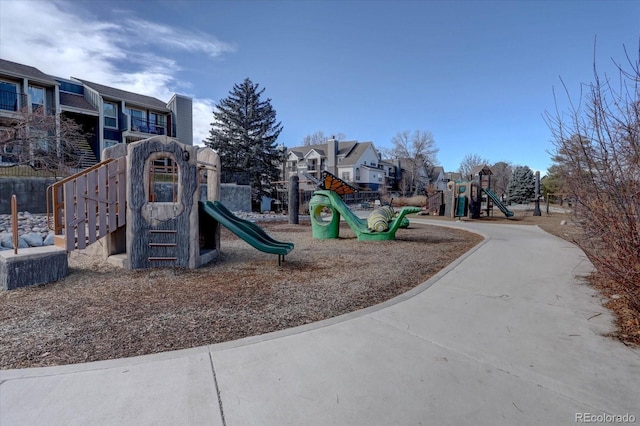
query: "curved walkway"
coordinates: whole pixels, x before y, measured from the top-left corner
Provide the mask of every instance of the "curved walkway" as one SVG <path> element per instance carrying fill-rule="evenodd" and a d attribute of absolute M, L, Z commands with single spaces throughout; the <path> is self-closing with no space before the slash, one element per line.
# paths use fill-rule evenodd
<path fill-rule="evenodd" d="M 533 425 L 574 424 L 578 416 L 628 414 L 640 422 L 640 352 L 601 335 L 611 329 L 611 314 L 601 306 L 601 299 L 579 279 L 591 269 L 580 249 L 535 227 L 518 225 L 492 225 L 473 222 L 458 225 L 486 236 L 486 241 L 417 289 L 382 305 L 311 325 L 234 342 L 148 356 L 58 367 L 0 371 L 0 422 L 1 426 L 36 424 L 59 425 L 399 425 Z"/>

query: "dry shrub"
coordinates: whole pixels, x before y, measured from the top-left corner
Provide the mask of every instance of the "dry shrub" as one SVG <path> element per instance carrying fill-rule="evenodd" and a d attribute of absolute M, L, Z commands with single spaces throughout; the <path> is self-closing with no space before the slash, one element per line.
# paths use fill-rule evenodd
<path fill-rule="evenodd" d="M 595 82 L 584 86 L 584 101 L 574 106 L 567 112 L 547 116 L 547 120 L 553 133 L 556 150 L 554 158 L 569 195 L 573 199 L 577 222 L 581 225 L 582 235 L 574 241 L 581 247 L 602 276 L 601 280 L 615 283 L 617 292 L 627 301 L 629 309 L 640 312 L 640 51 L 637 59 L 632 62 L 627 54 L 628 68 L 619 67 L 619 79 L 613 84 L 609 78 L 601 79 L 594 65 Z"/>
<path fill-rule="evenodd" d="M 607 299 L 605 306 L 616 313 L 616 320 L 617 330 L 611 335 L 626 343 L 640 346 L 640 293 L 631 294 L 622 286 L 616 281 L 611 279 L 602 273 L 596 272 L 589 279 L 601 292 Z"/>
<path fill-rule="evenodd" d="M 414 196 L 410 197 L 393 198 L 393 205 L 397 207 L 410 206 L 416 206 L 420 207 L 426 205 L 426 196 Z"/>

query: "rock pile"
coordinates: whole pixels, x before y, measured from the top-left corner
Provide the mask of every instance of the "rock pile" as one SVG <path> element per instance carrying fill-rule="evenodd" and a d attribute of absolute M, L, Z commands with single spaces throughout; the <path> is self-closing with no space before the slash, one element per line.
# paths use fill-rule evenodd
<path fill-rule="evenodd" d="M 53 237 L 54 233 L 48 228 L 46 215 L 38 214 L 32 214 L 28 212 L 18 212 L 18 229 L 19 241 L 18 248 L 38 247 L 45 245 L 53 245 Z M 3 214 L 0 217 L 0 250 L 4 250 L 13 249 L 11 215 Z"/>

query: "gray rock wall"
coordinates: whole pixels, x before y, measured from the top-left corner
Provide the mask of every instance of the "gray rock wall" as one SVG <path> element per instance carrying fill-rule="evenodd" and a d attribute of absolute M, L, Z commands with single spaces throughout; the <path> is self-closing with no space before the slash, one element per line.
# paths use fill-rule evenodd
<path fill-rule="evenodd" d="M 27 211 L 33 213 L 46 213 L 46 188 L 57 181 L 52 178 L 14 178 L 0 177 L 0 214 L 11 214 L 11 196 L 16 193 L 19 211 Z"/>
<path fill-rule="evenodd" d="M 252 212 L 251 199 L 251 187 L 247 185 L 225 184 L 221 184 L 221 189 L 220 200 L 223 205 L 232 212 L 236 212 L 240 211 L 245 212 Z"/>

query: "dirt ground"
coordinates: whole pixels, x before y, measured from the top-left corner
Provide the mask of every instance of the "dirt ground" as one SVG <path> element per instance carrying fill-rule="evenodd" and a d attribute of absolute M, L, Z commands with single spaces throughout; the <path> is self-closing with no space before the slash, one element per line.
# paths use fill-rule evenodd
<path fill-rule="evenodd" d="M 336 316 L 380 303 L 405 292 L 426 280 L 480 241 L 480 236 L 459 230 L 416 224 L 398 231 L 396 241 L 360 242 L 346 225 L 342 226 L 339 240 L 317 240 L 312 238 L 310 224 L 303 219 L 300 225 L 291 225 L 285 222 L 259 222 L 261 226 L 277 240 L 295 242 L 295 248 L 279 268 L 276 256 L 257 251 L 223 228 L 221 256 L 211 264 L 197 270 L 165 269 L 124 271 L 86 254 L 74 254 L 70 259 L 70 272 L 67 278 L 55 283 L 0 293 L 0 369 L 68 364 L 141 355 L 217 343 L 288 328 Z M 533 217 L 530 211 L 519 211 L 509 224 L 537 224 L 547 231 L 569 240 L 576 231 L 569 214 L 555 214 Z M 487 222 L 505 223 L 504 217 L 480 219 Z"/>

